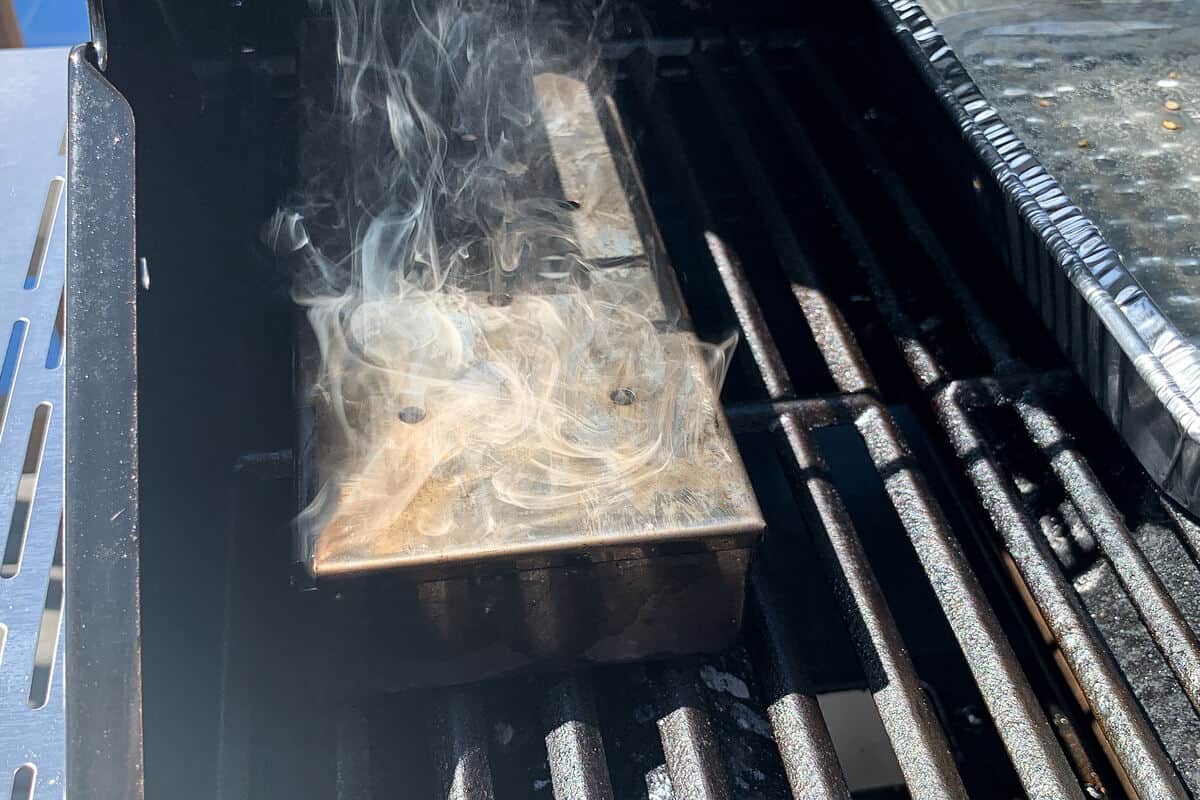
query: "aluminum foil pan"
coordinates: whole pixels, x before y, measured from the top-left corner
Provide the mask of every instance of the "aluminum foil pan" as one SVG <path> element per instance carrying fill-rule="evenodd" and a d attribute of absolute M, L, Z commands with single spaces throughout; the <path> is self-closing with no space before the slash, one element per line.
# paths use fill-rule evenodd
<path fill-rule="evenodd" d="M 1004 195 L 1003 205 L 980 204 L 980 214 L 1002 256 L 1116 428 L 1163 490 L 1194 513 L 1200 514 L 1200 53 L 1200 4 L 1190 2 L 1049 2 L 1045 0 L 929 0 L 924 7 L 911 0 L 877 0 L 878 5 Z"/>

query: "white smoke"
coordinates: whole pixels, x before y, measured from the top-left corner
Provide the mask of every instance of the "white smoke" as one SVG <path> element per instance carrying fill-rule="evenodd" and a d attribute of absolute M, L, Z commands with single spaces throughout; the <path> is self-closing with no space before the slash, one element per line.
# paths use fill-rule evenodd
<path fill-rule="evenodd" d="M 727 461 L 731 456 L 711 441 L 716 395 L 730 345 L 702 346 L 684 328 L 670 298 L 673 284 L 642 241 L 597 116 L 607 94 L 597 47 L 604 17 L 594 12 L 560 15 L 523 0 L 417 0 L 410 5 L 376 0 L 333 0 L 337 73 L 332 109 L 310 110 L 301 159 L 310 158 L 294 203 L 278 212 L 264 235 L 294 265 L 293 298 L 306 312 L 319 354 L 307 376 L 317 417 L 319 493 L 300 519 L 315 559 L 368 560 L 477 542 L 524 540 L 585 521 L 616 506 L 650 519 L 657 489 L 687 492 L 680 465 Z"/>

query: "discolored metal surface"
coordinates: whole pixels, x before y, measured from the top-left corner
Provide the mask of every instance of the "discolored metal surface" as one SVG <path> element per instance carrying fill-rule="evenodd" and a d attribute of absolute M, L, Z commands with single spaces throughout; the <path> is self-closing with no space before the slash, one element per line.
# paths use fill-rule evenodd
<path fill-rule="evenodd" d="M 583 82 L 547 72 L 532 79 L 557 183 L 569 211 L 579 252 L 548 256 L 537 275 L 514 274 L 509 287 L 465 294 L 487 326 L 486 347 L 460 374 L 467 376 L 503 369 L 489 361 L 507 348 L 529 346 L 524 338 L 507 345 L 504 318 L 537 319 L 550 311 L 580 328 L 555 331 L 567 357 L 561 365 L 553 359 L 527 363 L 536 372 L 561 373 L 564 383 L 547 389 L 567 411 L 563 422 L 545 422 L 564 438 L 549 455 L 520 440 L 498 444 L 486 436 L 434 470 L 403 509 L 386 516 L 375 513 L 373 479 L 335 471 L 341 434 L 327 397 L 317 392 L 311 455 L 317 479 L 338 497 L 312 528 L 303 516 L 299 527 L 301 556 L 317 579 L 384 571 L 446 572 L 540 557 L 615 560 L 645 558 L 642 549 L 670 543 L 674 552 L 748 547 L 764 526 L 717 397 L 729 353 L 696 337 L 687 319 L 610 98 L 592 95 Z M 407 457 L 396 463 L 399 470 L 422 458 L 421 437 L 464 423 L 455 413 L 456 391 L 471 392 L 468 379 L 457 389 L 453 379 L 442 393 L 448 407 L 405 406 L 380 435 L 394 437 Z M 581 484 L 571 454 L 577 441 L 604 441 L 606 452 L 591 458 L 593 480 Z M 319 368 L 310 349 L 302 362 L 302 388 Z M 592 337 L 593 344 L 576 352 L 569 343 L 578 335 Z M 510 412 L 499 399 L 493 412 L 500 418 Z M 582 279 L 575 262 L 591 265 Z M 582 280 L 581 292 L 566 284 Z"/>

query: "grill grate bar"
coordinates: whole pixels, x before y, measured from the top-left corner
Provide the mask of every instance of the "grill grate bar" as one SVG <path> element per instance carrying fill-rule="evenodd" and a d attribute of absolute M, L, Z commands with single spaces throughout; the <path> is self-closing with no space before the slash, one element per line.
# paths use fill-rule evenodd
<path fill-rule="evenodd" d="M 1069 436 L 1054 417 L 1045 411 L 1032 393 L 1025 393 L 1014 405 L 1030 437 L 1046 455 L 1054 471 L 1088 524 L 1155 642 L 1166 658 L 1193 706 L 1200 711 L 1200 643 L 1167 590 L 1121 520 L 1114 506 L 1083 458 L 1072 446 Z"/>
<path fill-rule="evenodd" d="M 885 478 L 885 487 L 910 536 L 974 676 L 1023 785 L 1033 797 L 1083 797 L 1079 783 L 981 589 L 918 470 L 900 465 L 912 461 L 886 408 L 875 402 L 855 419 L 872 456 Z"/>
<path fill-rule="evenodd" d="M 874 391 L 862 391 L 813 396 L 795 399 L 786 399 L 769 402 L 747 402 L 735 403 L 725 407 L 726 416 L 732 428 L 738 431 L 766 431 L 776 424 L 778 418 L 789 413 L 799 413 L 810 427 L 826 427 L 840 422 L 829 415 L 831 410 L 839 401 L 858 408 L 879 399 Z M 996 404 L 991 398 L 1000 397 L 1008 393 L 1033 388 L 1041 390 L 1044 395 L 1061 393 L 1063 381 L 1073 378 L 1075 374 L 1066 369 L 1052 369 L 1038 372 L 1021 372 L 998 376 L 960 379 L 947 382 L 944 388 L 955 388 L 965 404 L 976 406 L 988 406 Z M 1200 529 L 1182 517 L 1177 517 L 1181 527 L 1186 531 L 1185 524 L 1191 524 L 1200 537 Z"/>
<path fill-rule="evenodd" d="M 836 110 L 854 142 L 917 243 L 928 258 L 954 301 L 969 321 L 970 335 L 991 361 L 998 376 L 1006 379 L 1007 386 L 1020 385 L 1036 398 L 1040 392 L 1062 386 L 1057 375 L 1046 375 L 1050 380 L 1023 371 L 1027 368 L 1012 355 L 1011 348 L 958 274 L 932 228 L 879 147 L 840 95 L 828 90 L 832 76 L 821 61 L 803 45 L 796 49 L 807 70 L 817 78 L 816 84 L 824 87 L 823 98 Z M 1138 611 L 1145 618 L 1147 604 L 1161 630 L 1155 642 L 1168 641 L 1182 622 L 1185 644 L 1178 656 L 1179 664 L 1172 663 L 1194 707 L 1197 657 L 1200 653 L 1196 641 L 1149 564 L 1119 520 L 1112 505 L 1082 456 L 1074 453 L 1059 462 L 1057 455 L 1050 461 L 1078 508 L 1087 509 L 1084 518 L 1109 526 L 1112 544 L 1121 551 L 1126 570 L 1117 569 Z M 911 320 L 900 321 L 895 290 L 882 285 L 888 283 L 872 257 L 873 273 L 869 279 L 879 282 L 884 294 L 875 299 L 887 306 L 889 322 L 900 322 L 901 327 L 891 325 L 917 378 L 927 390 L 946 389 L 947 378 Z M 1035 427 L 1042 421 L 1054 426 L 1066 440 L 1053 418 L 1033 407 L 1018 406 L 1017 410 L 1042 451 L 1061 450 L 1061 441 L 1036 441 Z M 1177 532 L 1194 555 L 1200 552 L 1196 547 L 1195 527 L 1164 500 L 1177 523 Z M 868 248 L 855 219 L 833 189 L 840 225 Z M 965 389 L 965 381 L 961 379 L 950 382 Z M 958 395 L 963 400 L 975 396 L 972 392 Z M 1167 645 L 1159 644 L 1168 659 Z M 967 379 L 986 382 L 989 378 Z M 1145 605 L 1137 597 L 1144 594 Z"/>
<path fill-rule="evenodd" d="M 1174 522 L 1177 535 L 1185 546 L 1193 561 L 1200 565 L 1200 526 L 1190 519 L 1176 507 L 1174 502 L 1163 496 L 1160 501 L 1170 517 Z"/>
<path fill-rule="evenodd" d="M 692 684 L 678 669 L 668 668 L 665 675 L 665 687 L 671 700 L 672 710 L 658 720 L 657 724 L 672 788 L 676 800 L 729 800 L 732 796 L 721 763 L 719 749 L 710 723 Z"/>
<path fill-rule="evenodd" d="M 955 634 L 1024 786 L 1035 796 L 1082 797 L 1080 786 L 999 624 L 941 512 L 918 471 L 888 410 L 875 400 L 867 400 L 853 417 L 924 569 Z M 840 390 L 847 392 L 875 389 L 875 383 L 848 327 L 824 297 L 803 261 L 790 255 L 799 252 L 799 241 L 738 118 L 722 79 L 706 56 L 698 52 L 691 57 L 699 80 L 769 230 L 784 268 L 793 282 L 810 282 L 796 294 L 813 330 L 817 346 Z M 751 55 L 748 67 L 758 89 L 809 173 L 832 198 L 832 183 L 819 158 L 761 62 Z M 855 251 L 862 259 L 870 255 L 860 230 L 846 214 Z M 809 306 L 815 299 L 820 303 L 816 314 Z"/>
<path fill-rule="evenodd" d="M 1026 369 L 1014 360 L 1010 345 L 980 306 L 976 297 L 962 282 L 952 261 L 940 243 L 930 224 L 878 145 L 845 99 L 832 89 L 834 77 L 822 61 L 801 42 L 794 50 L 805 71 L 812 76 L 823 101 L 832 108 L 889 200 L 889 207 L 899 215 L 906 229 L 924 252 L 953 300 L 969 321 L 969 335 L 984 351 L 1000 375 Z M 873 249 L 856 217 L 849 209 L 841 193 L 817 158 L 809 157 L 810 166 L 816 166 L 815 175 L 819 180 L 827 203 L 837 218 L 839 226 L 848 237 L 855 252 L 859 266 L 870 273 L 867 277 L 884 279 Z M 918 379 L 929 385 L 935 372 L 940 380 L 946 380 L 930 350 L 913 337 L 911 349 L 902 348 L 911 365 L 921 369 Z M 890 306 L 899 314 L 894 291 L 889 294 Z M 918 328 L 910 323 L 911 332 L 916 333 Z"/>
<path fill-rule="evenodd" d="M 555 685 L 549 693 L 543 712 L 549 727 L 545 740 L 553 789 L 556 798 L 575 800 L 612 800 L 613 792 L 606 764 L 604 747 L 598 724 L 592 687 L 586 679 L 576 674 L 566 677 Z"/>
<path fill-rule="evenodd" d="M 918 327 L 899 307 L 898 295 L 874 258 L 858 262 L 892 336 L 921 387 L 930 394 L 937 419 L 966 468 L 982 504 L 996 526 L 1104 732 L 1135 790 L 1143 797 L 1187 797 L 1170 762 L 1085 609 L 1007 481 L 962 407 L 963 385 L 950 383 Z M 803 63 L 872 171 L 879 176 L 893 206 L 905 209 L 907 228 L 923 232 L 917 243 L 924 245 L 933 238 L 930 226 L 906 192 L 877 145 L 841 96 L 832 90 L 831 74 L 803 45 L 798 49 Z M 1013 364 L 1007 347 L 943 253 L 926 253 L 967 319 L 973 335 L 998 367 Z M 847 213 L 839 221 L 846 231 L 866 239 L 853 216 Z"/>
<path fill-rule="evenodd" d="M 642 100 L 647 117 L 666 154 L 672 179 L 679 188 L 689 218 L 698 222 L 738 321 L 768 393 L 773 400 L 794 396 L 794 389 L 781 354 L 771 341 L 771 336 L 759 303 L 749 286 L 740 263 L 735 254 L 726 250 L 722 241 L 713 232 L 712 215 L 695 175 L 681 155 L 684 151 L 684 144 L 664 99 L 660 102 L 655 96 L 657 62 L 647 50 L 641 50 L 630 58 L 634 84 Z"/>
<path fill-rule="evenodd" d="M 793 414 L 780 418 L 784 436 L 784 457 L 792 469 L 797 496 L 811 499 L 811 529 L 825 534 L 817 538 L 845 618 L 871 686 L 880 717 L 892 741 L 913 797 L 957 797 L 965 794 L 944 734 L 922 691 L 914 667 L 843 502 L 827 476 L 828 471 L 802 420 Z M 669 99 L 657 94 L 653 62 L 638 58 L 633 65 L 637 88 L 647 109 L 661 109 L 661 113 L 651 111 L 651 121 L 660 140 L 673 175 L 686 175 L 689 169 L 683 158 L 682 141 L 669 110 Z M 737 315 L 748 322 L 742 329 L 770 394 L 791 389 L 782 356 L 756 303 L 740 302 Z M 714 236 L 706 238 L 730 297 L 754 297 L 737 259 Z M 712 217 L 702 193 L 696 192 L 685 198 L 703 232 L 709 230 Z M 697 189 L 695 182 L 685 178 L 680 189 Z"/>
<path fill-rule="evenodd" d="M 816 273 L 803 253 L 799 239 L 778 198 L 765 167 L 757 156 L 716 69 L 701 49 L 692 53 L 690 60 L 708 103 L 749 189 L 756 208 L 762 217 L 780 264 L 791 283 L 791 289 L 808 324 L 820 352 L 839 390 L 849 392 L 875 389 L 875 382 L 854 338 L 835 306 L 830 302 Z M 748 291 L 748 281 L 743 275 L 739 277 Z M 706 234 L 710 241 L 716 237 Z"/>
<path fill-rule="evenodd" d="M 1169 760 L 1093 622 L 1034 523 L 1020 503 L 1010 482 L 1004 479 L 994 456 L 984 444 L 961 404 L 958 386 L 936 393 L 932 404 L 984 507 L 999 533 L 1042 617 L 1051 632 L 1091 710 L 1135 791 L 1142 797 L 1187 798 Z"/>
<path fill-rule="evenodd" d="M 468 689 L 447 689 L 433 702 L 437 711 L 435 719 L 437 746 L 435 750 L 438 796 L 453 800 L 494 800 L 493 778 L 489 761 L 482 705 L 477 693 Z"/>
<path fill-rule="evenodd" d="M 795 651 L 794 636 L 789 632 L 770 584 L 761 571 L 761 563 L 757 562 L 751 567 L 747 626 L 748 636 L 758 650 L 756 662 L 766 665 L 764 679 L 769 700 L 768 715 L 792 793 L 797 800 L 824 800 L 849 799 L 849 792 L 831 738 L 802 661 Z"/>
<path fill-rule="evenodd" d="M 962 797 L 965 793 L 945 736 L 921 686 L 900 634 L 844 503 L 835 489 L 827 467 L 799 417 L 791 413 L 780 420 L 793 470 L 793 479 L 797 496 L 810 498 L 817 517 L 809 525 L 826 535 L 817 538 L 819 551 L 825 559 L 848 627 L 858 648 L 862 665 L 882 720 L 913 797 Z"/>
<path fill-rule="evenodd" d="M 739 326 L 748 344 L 769 396 L 776 401 L 794 396 L 795 391 L 779 351 L 767 326 L 763 312 L 751 290 L 741 262 L 737 255 L 726 247 L 725 243 L 713 233 L 705 231 L 705 239 L 711 256 L 736 314 Z"/>

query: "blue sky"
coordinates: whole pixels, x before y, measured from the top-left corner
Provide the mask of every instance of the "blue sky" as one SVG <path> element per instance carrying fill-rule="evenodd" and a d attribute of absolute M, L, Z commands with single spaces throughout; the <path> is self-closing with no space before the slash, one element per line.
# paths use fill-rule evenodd
<path fill-rule="evenodd" d="M 27 46 L 36 47 L 72 45 L 86 41 L 89 37 L 86 0 L 15 0 L 14 4 L 17 17 Z"/>

